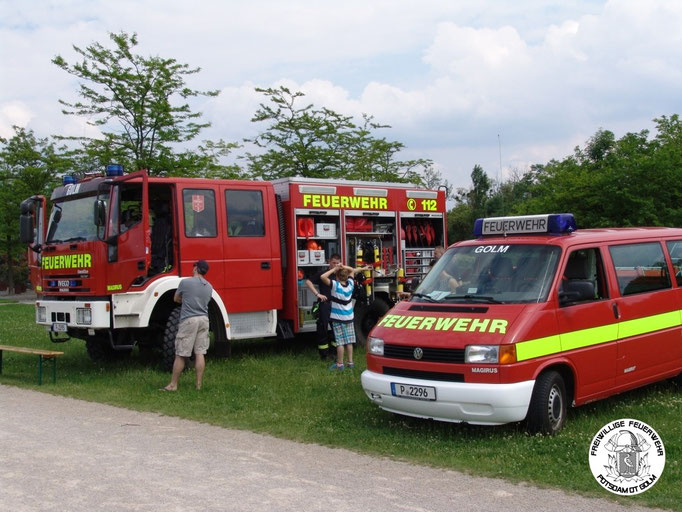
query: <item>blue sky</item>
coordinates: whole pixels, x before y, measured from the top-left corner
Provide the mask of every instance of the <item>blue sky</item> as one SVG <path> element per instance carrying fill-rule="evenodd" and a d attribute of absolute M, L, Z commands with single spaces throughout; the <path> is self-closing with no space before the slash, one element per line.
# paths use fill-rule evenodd
<path fill-rule="evenodd" d="M 37 136 L 97 134 L 85 120 L 61 115 L 58 99 L 75 100 L 77 81 L 49 62 L 57 53 L 71 63 L 77 60 L 71 45 L 83 47 L 95 41 L 108 44 L 107 32 L 138 32 L 138 54 L 166 56 L 203 69 L 188 82 L 196 89 L 220 89 L 221 95 L 195 105 L 213 125 L 201 137 L 234 141 L 253 136 L 261 128 L 249 121 L 263 99 L 253 88 L 283 85 L 306 93 L 308 101 L 358 118 L 365 112 L 393 128 L 376 134 L 405 143 L 401 158 L 430 158 L 452 186 L 469 187 L 472 167 L 479 163 L 492 178 L 505 178 L 532 165 L 567 156 L 600 128 L 612 130 L 617 135 L 652 127 L 652 118 L 682 112 L 682 3 L 677 0 L 552 1 L 452 0 L 336 0 L 247 1 L 225 0 L 120 0 L 0 1 L 0 136 L 11 136 L 13 124 L 33 129 Z"/>

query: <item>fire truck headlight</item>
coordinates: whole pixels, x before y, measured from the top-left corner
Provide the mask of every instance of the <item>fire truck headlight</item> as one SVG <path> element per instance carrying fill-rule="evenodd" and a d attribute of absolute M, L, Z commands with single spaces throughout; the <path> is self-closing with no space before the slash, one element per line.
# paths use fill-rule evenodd
<path fill-rule="evenodd" d="M 47 320 L 46 315 L 46 307 L 42 306 L 36 308 L 36 318 L 38 323 L 46 323 Z"/>
<path fill-rule="evenodd" d="M 384 355 L 384 340 L 379 338 L 369 337 L 368 340 L 368 348 L 369 352 L 373 355 L 382 356 Z"/>
<path fill-rule="evenodd" d="M 92 316 L 90 308 L 76 308 L 76 323 L 82 325 L 92 325 Z"/>
<path fill-rule="evenodd" d="M 499 345 L 468 345 L 465 350 L 465 363 L 490 364 L 497 364 L 499 360 Z"/>

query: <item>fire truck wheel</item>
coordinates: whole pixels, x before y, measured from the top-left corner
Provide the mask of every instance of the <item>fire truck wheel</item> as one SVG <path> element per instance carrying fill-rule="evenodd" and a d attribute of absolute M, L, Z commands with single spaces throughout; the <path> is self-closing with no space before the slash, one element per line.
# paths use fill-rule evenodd
<path fill-rule="evenodd" d="M 86 340 L 86 350 L 91 360 L 95 362 L 110 361 L 124 358 L 130 355 L 130 351 L 119 351 L 113 350 L 107 337 L 103 336 L 89 336 Z"/>
<path fill-rule="evenodd" d="M 177 305 L 171 312 L 167 320 L 162 340 L 161 341 L 161 368 L 165 371 L 171 371 L 175 357 L 175 340 L 178 328 L 181 308 Z"/>
<path fill-rule="evenodd" d="M 557 371 L 548 371 L 539 375 L 535 383 L 527 416 L 527 427 L 530 432 L 551 435 L 557 434 L 563 427 L 566 420 L 567 410 L 567 400 L 564 379 Z"/>
<path fill-rule="evenodd" d="M 368 335 L 370 331 L 379 320 L 382 317 L 388 312 L 390 308 L 389 304 L 381 298 L 377 298 L 368 305 L 363 305 L 356 308 L 354 312 L 354 321 L 356 336 L 356 341 L 359 346 L 365 347 Z"/>

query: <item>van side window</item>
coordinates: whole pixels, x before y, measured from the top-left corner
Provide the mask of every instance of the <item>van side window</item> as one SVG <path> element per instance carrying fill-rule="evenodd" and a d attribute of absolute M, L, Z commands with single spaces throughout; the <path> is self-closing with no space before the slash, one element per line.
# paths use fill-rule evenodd
<path fill-rule="evenodd" d="M 217 237 L 215 195 L 213 190 L 203 189 L 184 189 L 183 194 L 184 229 L 186 237 Z"/>
<path fill-rule="evenodd" d="M 233 237 L 261 237 L 265 235 L 264 211 L 262 192 L 259 190 L 226 190 L 225 194 L 228 236 Z"/>
<path fill-rule="evenodd" d="M 610 246 L 609 251 L 615 267 L 620 292 L 623 296 L 672 287 L 662 247 L 659 242 L 645 243 Z"/>
<path fill-rule="evenodd" d="M 673 267 L 673 270 L 676 280 L 678 286 L 682 286 L 682 241 L 668 241 L 666 243 Z"/>
<path fill-rule="evenodd" d="M 559 291 L 559 297 L 561 305 L 567 305 L 589 301 L 601 300 L 608 297 L 608 289 L 606 283 L 606 277 L 600 251 L 596 248 L 574 250 L 569 256 L 562 279 Z"/>

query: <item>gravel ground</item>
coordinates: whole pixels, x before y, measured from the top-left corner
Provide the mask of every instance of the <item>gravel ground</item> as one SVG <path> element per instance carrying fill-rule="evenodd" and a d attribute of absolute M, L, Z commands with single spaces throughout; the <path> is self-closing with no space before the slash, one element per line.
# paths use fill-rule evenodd
<path fill-rule="evenodd" d="M 326 511 L 520 511 L 561 510 L 599 512 L 623 510 L 623 506 L 604 499 L 592 499 L 495 479 L 468 476 L 457 472 L 414 465 L 311 444 L 302 444 L 243 431 L 227 429 L 152 413 L 144 413 L 0 385 L 0 509 L 14 512 L 55 511 L 83 512 L 100 511 Z M 632 511 L 649 510 L 641 507 L 626 507 Z"/>

